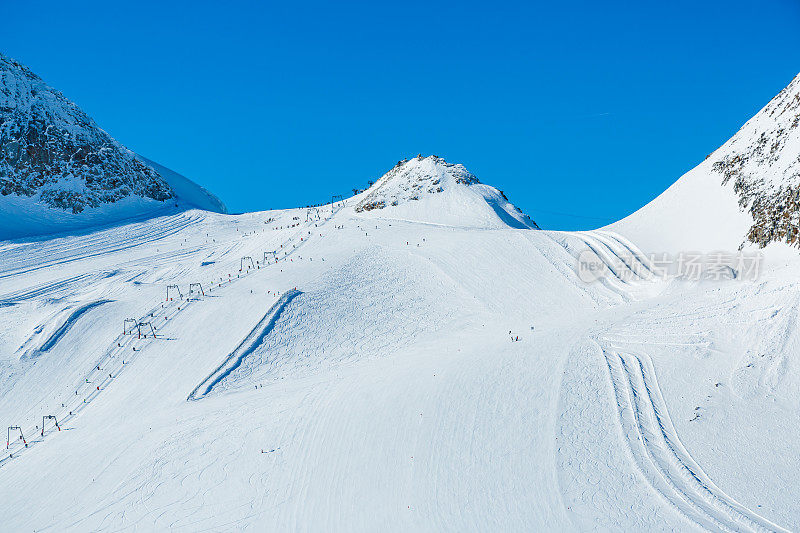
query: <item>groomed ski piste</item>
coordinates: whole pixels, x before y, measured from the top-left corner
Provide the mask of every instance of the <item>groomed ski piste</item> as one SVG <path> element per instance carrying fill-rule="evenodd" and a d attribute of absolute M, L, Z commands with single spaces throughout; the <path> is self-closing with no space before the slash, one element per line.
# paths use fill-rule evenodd
<path fill-rule="evenodd" d="M 356 213 L 357 197 L 318 208 L 226 215 L 194 211 L 80 235 L 0 244 L 3 367 L 0 412 L 10 440 L 0 462 L 0 507 L 7 530 L 496 530 L 567 529 L 759 531 L 795 530 L 800 518 L 791 487 L 800 471 L 797 431 L 795 347 L 797 298 L 790 298 L 798 263 L 772 264 L 757 283 L 732 280 L 693 283 L 657 277 L 647 257 L 628 239 L 609 231 L 567 233 L 510 228 L 465 216 L 462 225 L 448 225 L 382 212 Z M 588 249 L 604 262 L 610 274 L 590 284 L 578 278 L 575 261 Z"/>
<path fill-rule="evenodd" d="M 139 354 L 148 342 L 172 339 L 158 332 L 191 304 L 215 293 L 255 271 L 285 261 L 292 262 L 294 253 L 309 239 L 311 231 L 301 232 L 295 215 L 286 225 L 287 230 L 296 230 L 272 253 L 264 253 L 262 258 L 255 260 L 250 256 L 240 257 L 238 269 L 216 279 L 204 279 L 206 289 L 199 280 L 187 284 L 182 293 L 179 284 L 167 285 L 162 302 L 155 302 L 143 316 L 123 319 L 122 330 L 95 364 L 72 388 L 75 392 L 66 396 L 59 406 L 52 407 L 39 426 L 9 426 L 7 430 L 6 454 L 0 461 L 1 466 L 44 440 L 48 432 L 59 431 L 99 395 Z M 35 358 L 52 349 L 80 317 L 92 309 L 111 301 L 102 298 L 76 307 L 64 320 L 52 319 L 57 328 L 28 356 Z M 49 253 L 66 255 L 64 262 L 85 258 L 83 247 L 47 249 Z M 47 291 L 31 291 L 7 296 L 2 299 L 9 305 L 15 305 L 34 296 L 40 296 Z M 99 255 L 105 243 L 114 250 L 119 250 L 119 244 L 108 238 L 98 245 L 88 257 Z M 142 232 L 146 236 L 142 242 L 151 242 L 169 234 L 168 230 L 162 233 L 157 231 L 154 240 L 150 231 Z M 312 219 L 307 213 L 307 226 L 312 220 L 315 228 L 326 222 L 316 211 Z M 37 328 L 34 335 L 23 346 L 34 344 L 46 325 Z M 329 219 L 343 204 L 331 204 L 328 208 Z M 130 240 L 122 248 L 139 246 L 135 238 Z M 64 288 L 73 279 L 54 285 Z M 45 420 L 51 420 L 50 426 L 45 428 Z M 40 436 L 31 440 L 26 435 Z M 130 228 L 125 227 L 123 231 L 127 235 Z M 275 222 L 269 218 L 264 224 Z M 172 226 L 172 221 L 167 221 L 167 227 Z M 113 277 L 115 272 L 102 277 Z M 294 294 L 297 289 L 291 289 L 289 294 Z M 68 306 L 62 315 L 71 310 Z M 30 272 L 23 267 L 22 272 Z"/>

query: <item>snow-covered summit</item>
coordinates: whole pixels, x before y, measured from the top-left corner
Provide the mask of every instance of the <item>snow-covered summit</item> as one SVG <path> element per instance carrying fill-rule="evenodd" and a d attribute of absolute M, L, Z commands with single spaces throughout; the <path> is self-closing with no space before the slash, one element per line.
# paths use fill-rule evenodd
<path fill-rule="evenodd" d="M 143 161 L 101 129 L 86 113 L 22 64 L 0 53 L 0 239 L 62 231 L 139 216 L 176 208 L 198 207 L 215 210 L 213 201 L 200 206 L 192 201 L 187 202 L 153 166 Z"/>
<path fill-rule="evenodd" d="M 403 219 L 431 223 L 470 227 L 539 229 L 536 223 L 511 203 L 502 191 L 482 183 L 462 165 L 449 163 L 442 158 L 434 155 L 426 157 L 419 155 L 413 159 L 401 161 L 368 189 L 355 208 L 356 212 L 364 214 L 370 213 L 379 217 Z"/>
<path fill-rule="evenodd" d="M 714 251 L 719 249 L 731 250 L 750 245 L 764 247 L 771 243 L 784 243 L 795 246 L 800 244 L 800 74 L 742 127 L 732 138 L 650 203 L 626 218 L 612 225 L 611 229 L 629 237 L 646 249 L 663 251 L 686 250 Z"/>

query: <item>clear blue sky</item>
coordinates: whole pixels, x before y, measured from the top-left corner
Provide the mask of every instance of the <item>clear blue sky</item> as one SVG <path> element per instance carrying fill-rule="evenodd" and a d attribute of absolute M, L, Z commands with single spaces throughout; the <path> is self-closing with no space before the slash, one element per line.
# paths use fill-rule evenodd
<path fill-rule="evenodd" d="M 433 153 L 464 164 L 484 182 L 497 186 L 544 227 L 563 229 L 595 227 L 621 218 L 653 198 L 722 143 L 800 71 L 800 0 L 627 2 L 404 2 L 400 3 L 284 2 L 65 2 L 5 2 L 0 49 L 24 63 L 88 112 L 106 130 L 126 146 L 199 182 L 220 196 L 233 212 L 319 203 L 378 177 L 401 158 Z"/>

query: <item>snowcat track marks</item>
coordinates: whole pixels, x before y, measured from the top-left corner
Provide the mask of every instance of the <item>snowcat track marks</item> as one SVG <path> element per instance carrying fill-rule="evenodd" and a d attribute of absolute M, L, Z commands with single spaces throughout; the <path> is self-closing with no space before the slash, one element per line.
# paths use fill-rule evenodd
<path fill-rule="evenodd" d="M 657 382 L 652 364 L 647 356 L 603 350 L 615 399 L 623 434 L 635 464 L 652 487 L 677 511 L 700 527 L 710 531 L 787 531 L 751 511 L 734 500 L 716 486 L 693 459 L 680 441 L 672 424 Z"/>
<path fill-rule="evenodd" d="M 0 279 L 27 273 L 56 265 L 61 265 L 89 258 L 117 252 L 160 240 L 175 234 L 202 219 L 198 216 L 192 216 L 182 213 L 170 216 L 165 220 L 156 219 L 143 223 L 139 233 L 131 234 L 128 230 L 132 227 L 137 228 L 136 224 L 111 228 L 77 238 L 64 237 L 42 250 L 35 241 L 15 246 L 9 246 L 7 251 L 0 245 L 0 251 L 6 260 L 0 264 Z M 43 255 L 56 258 L 30 266 L 30 257 L 39 257 Z M 122 227 L 129 229 L 123 232 Z"/>

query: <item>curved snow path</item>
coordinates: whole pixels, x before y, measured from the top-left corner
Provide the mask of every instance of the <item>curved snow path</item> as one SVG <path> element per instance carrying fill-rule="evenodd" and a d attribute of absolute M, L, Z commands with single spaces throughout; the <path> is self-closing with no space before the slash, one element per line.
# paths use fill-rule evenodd
<path fill-rule="evenodd" d="M 624 243 L 613 234 L 596 231 L 590 232 L 577 232 L 585 238 L 591 238 L 596 247 L 602 246 L 613 254 L 612 260 L 619 265 L 630 271 L 640 280 L 652 280 L 654 273 L 648 263 L 643 257 L 643 253 L 631 244 L 629 245 Z"/>
<path fill-rule="evenodd" d="M 648 259 L 636 246 L 611 232 L 594 230 L 577 232 L 545 232 L 555 243 L 563 247 L 575 260 L 575 270 L 583 259 L 581 255 L 585 252 L 591 252 L 596 259 L 602 262 L 606 270 L 596 280 L 581 283 L 602 285 L 611 292 L 625 301 L 638 298 L 649 293 L 650 289 L 658 279 Z"/>
<path fill-rule="evenodd" d="M 290 290 L 282 295 L 272 306 L 246 337 L 242 341 L 224 360 L 221 364 L 198 385 L 190 394 L 186 400 L 191 401 L 197 401 L 208 395 L 217 384 L 240 366 L 243 360 L 263 343 L 265 336 L 270 333 L 284 308 L 296 297 L 302 293 L 298 290 Z"/>
<path fill-rule="evenodd" d="M 705 530 L 714 531 L 788 531 L 758 515 L 737 502 L 717 487 L 694 460 L 682 444 L 671 421 L 657 382 L 653 365 L 649 357 L 644 355 L 603 350 L 613 390 L 622 431 L 637 467 L 656 491 L 672 506 L 684 516 Z"/>
<path fill-rule="evenodd" d="M 111 301 L 106 299 L 101 299 L 84 304 L 73 311 L 66 319 L 42 344 L 36 351 L 34 355 L 49 351 L 71 328 L 80 317 L 92 309 Z"/>
<path fill-rule="evenodd" d="M 634 243 L 621 235 L 614 232 L 602 230 L 593 230 L 592 234 L 597 235 L 614 242 L 628 250 L 632 257 L 639 263 L 652 275 L 658 275 L 656 268 L 651 259 L 646 256 Z"/>

